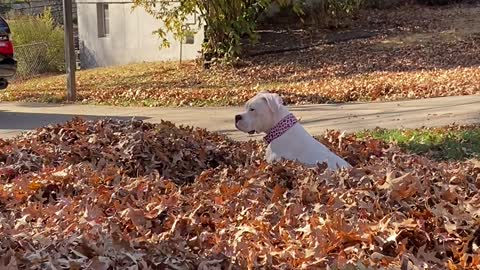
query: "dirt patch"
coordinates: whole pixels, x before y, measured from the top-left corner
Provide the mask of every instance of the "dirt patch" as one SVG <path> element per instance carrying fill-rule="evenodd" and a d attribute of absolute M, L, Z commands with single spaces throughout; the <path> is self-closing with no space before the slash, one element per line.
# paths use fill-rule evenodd
<path fill-rule="evenodd" d="M 369 39 L 372 44 L 382 48 L 389 48 L 402 47 L 408 45 L 419 45 L 427 43 L 439 43 L 471 40 L 480 38 L 480 5 L 463 5 L 441 7 L 407 6 L 396 9 L 386 10 L 371 10 L 363 11 L 355 18 L 349 28 L 337 30 L 319 29 L 313 26 L 302 28 L 298 25 L 291 25 L 282 29 L 281 26 L 263 25 L 259 31 L 260 37 L 258 44 L 244 46 L 245 55 L 249 57 L 272 53 L 280 53 L 292 51 L 309 49 L 313 47 L 363 39 Z"/>
<path fill-rule="evenodd" d="M 480 17 L 477 15 L 480 14 L 480 7 L 472 7 L 454 8 L 443 11 L 443 16 L 440 16 L 440 20 L 434 29 L 429 29 L 430 31 L 425 32 L 401 33 L 384 39 L 380 41 L 380 45 L 394 47 L 412 45 L 416 45 L 428 43 L 435 43 L 464 41 L 474 39 L 480 39 Z"/>

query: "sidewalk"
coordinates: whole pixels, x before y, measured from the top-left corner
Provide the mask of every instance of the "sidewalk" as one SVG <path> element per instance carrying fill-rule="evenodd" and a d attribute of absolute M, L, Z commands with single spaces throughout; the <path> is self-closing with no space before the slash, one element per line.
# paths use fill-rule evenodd
<path fill-rule="evenodd" d="M 453 123 L 464 124 L 480 123 L 480 95 L 470 96 L 449 97 L 395 102 L 332 104 L 297 106 L 290 107 L 291 111 L 298 117 L 309 132 L 315 135 L 321 134 L 327 129 L 336 129 L 349 132 L 378 127 L 387 128 L 399 128 L 403 127 L 412 128 L 426 126 L 441 126 Z M 191 125 L 225 133 L 235 139 L 241 140 L 261 138 L 259 135 L 249 136 L 237 131 L 233 123 L 234 115 L 243 109 L 239 107 L 211 108 L 162 108 L 79 105 L 5 103 L 0 103 L 0 138 L 4 138 L 16 136 L 22 132 L 53 123 L 58 123 L 67 121 L 76 115 L 84 116 L 89 119 L 96 119 L 104 117 L 113 117 L 123 119 L 134 118 L 156 123 L 162 120 L 172 121 L 178 125 Z"/>

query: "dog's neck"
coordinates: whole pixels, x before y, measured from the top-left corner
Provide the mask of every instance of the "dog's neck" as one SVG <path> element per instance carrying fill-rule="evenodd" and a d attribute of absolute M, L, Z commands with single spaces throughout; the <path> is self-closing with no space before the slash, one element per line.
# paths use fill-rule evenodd
<path fill-rule="evenodd" d="M 267 133 L 281 121 L 288 115 L 290 114 L 289 110 L 284 106 L 282 104 L 279 109 L 279 113 L 275 114 L 274 115 L 273 121 L 273 125 L 272 125 Z"/>
<path fill-rule="evenodd" d="M 276 124 L 269 130 L 264 138 L 264 141 L 268 144 L 269 144 L 273 141 L 281 136 L 291 128 L 298 122 L 295 116 L 287 111 L 287 113 L 283 118 L 276 122 Z"/>

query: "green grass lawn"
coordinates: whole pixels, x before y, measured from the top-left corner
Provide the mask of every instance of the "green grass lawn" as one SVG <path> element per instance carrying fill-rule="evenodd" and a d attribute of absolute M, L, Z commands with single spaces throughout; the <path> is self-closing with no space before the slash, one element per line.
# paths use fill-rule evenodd
<path fill-rule="evenodd" d="M 363 131 L 356 134 L 361 138 L 370 137 L 388 142 L 392 142 L 397 144 L 403 149 L 412 153 L 426 155 L 437 160 L 463 160 L 473 158 L 479 159 L 480 155 L 480 126 L 467 126 L 463 127 L 430 128 L 422 129 L 396 129 L 392 130 L 382 129 Z"/>

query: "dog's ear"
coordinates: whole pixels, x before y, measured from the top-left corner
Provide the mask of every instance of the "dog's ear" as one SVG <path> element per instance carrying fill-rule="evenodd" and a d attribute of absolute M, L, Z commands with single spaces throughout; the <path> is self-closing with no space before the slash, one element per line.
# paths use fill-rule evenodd
<path fill-rule="evenodd" d="M 282 99 L 278 94 L 274 93 L 270 93 L 266 92 L 267 93 L 262 93 L 262 98 L 264 98 L 268 106 L 272 112 L 275 112 L 279 110 L 281 106 L 283 106 L 284 103 Z"/>

